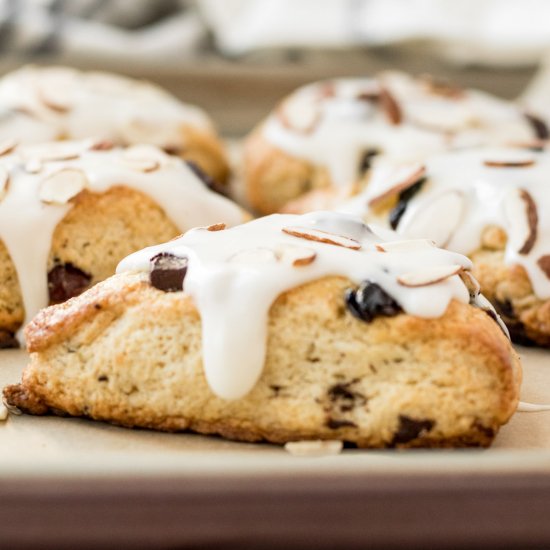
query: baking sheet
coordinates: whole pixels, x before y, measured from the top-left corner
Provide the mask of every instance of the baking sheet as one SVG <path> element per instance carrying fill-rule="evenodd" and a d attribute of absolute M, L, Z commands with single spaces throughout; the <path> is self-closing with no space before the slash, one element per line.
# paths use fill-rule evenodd
<path fill-rule="evenodd" d="M 517 413 L 499 434 L 492 448 L 487 451 L 438 451 L 410 452 L 345 450 L 340 456 L 314 458 L 292 457 L 281 447 L 266 444 L 252 444 L 229 442 L 220 438 L 188 434 L 168 434 L 145 430 L 131 430 L 83 419 L 50 417 L 12 416 L 0 425 L 0 477 L 54 475 L 63 477 L 101 475 L 118 476 L 122 475 L 215 474 L 220 475 L 243 474 L 327 473 L 336 471 L 353 473 L 366 472 L 371 473 L 392 471 L 426 473 L 437 471 L 512 472 L 550 471 L 550 411 L 531 413 Z M 523 401 L 538 403 L 550 401 L 550 355 L 547 351 L 523 348 L 520 352 L 523 360 L 524 378 L 521 397 Z M 0 386 L 18 382 L 28 356 L 22 350 L 1 351 L 0 360 Z"/>

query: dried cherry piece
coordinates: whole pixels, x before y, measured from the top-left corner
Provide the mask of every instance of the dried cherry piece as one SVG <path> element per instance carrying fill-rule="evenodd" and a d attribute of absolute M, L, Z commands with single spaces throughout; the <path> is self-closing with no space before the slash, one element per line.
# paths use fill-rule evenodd
<path fill-rule="evenodd" d="M 56 265 L 48 274 L 48 287 L 50 303 L 54 304 L 63 302 L 80 294 L 89 287 L 92 277 L 88 274 L 76 267 L 70 263 Z"/>
<path fill-rule="evenodd" d="M 187 258 L 182 258 L 166 252 L 162 252 L 154 256 L 151 260 L 151 264 L 150 279 L 151 285 L 160 290 L 167 292 L 175 292 L 183 290 L 183 283 L 187 270 Z"/>
<path fill-rule="evenodd" d="M 366 322 L 370 322 L 378 316 L 384 316 L 389 317 L 397 315 L 403 311 L 400 305 L 377 284 L 369 281 L 364 281 L 356 290 L 352 289 L 348 289 L 345 294 L 345 302 L 350 312 L 357 318 Z"/>

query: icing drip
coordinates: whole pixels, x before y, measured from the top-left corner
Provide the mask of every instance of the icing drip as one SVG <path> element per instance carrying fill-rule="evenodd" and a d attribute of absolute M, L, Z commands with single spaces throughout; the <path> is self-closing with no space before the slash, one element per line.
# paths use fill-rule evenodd
<path fill-rule="evenodd" d="M 277 110 L 269 116 L 263 127 L 263 135 L 269 142 L 291 155 L 328 168 L 333 184 L 343 186 L 351 184 L 357 179 L 361 156 L 365 151 L 373 149 L 390 156 L 409 160 L 447 149 L 514 140 L 528 140 L 534 137 L 532 126 L 516 105 L 477 90 L 445 91 L 422 79 L 415 79 L 399 73 L 384 73 L 377 79 L 340 79 L 312 84 L 301 88 L 285 100 Z M 399 110 L 399 117 L 394 115 L 379 95 L 382 90 L 389 91 Z"/>
<path fill-rule="evenodd" d="M 409 238 L 430 238 L 437 244 L 463 254 L 469 254 L 479 248 L 484 230 L 490 225 L 502 227 L 508 234 L 504 260 L 507 265 L 519 264 L 524 267 L 531 281 L 535 294 L 542 299 L 550 299 L 550 266 L 545 263 L 550 251 L 550 195 L 547 188 L 550 175 L 550 153 L 527 151 L 515 148 L 487 147 L 435 155 L 425 162 L 425 184 L 409 201 L 397 227 L 397 232 Z M 398 167 L 390 161 L 379 162 L 372 172 L 368 187 L 360 194 L 336 206 L 337 210 L 362 216 L 367 221 L 389 225 L 388 214 L 384 209 L 381 213 L 376 207 L 378 197 L 386 195 L 396 188 L 394 174 L 403 172 L 403 166 Z M 411 165 L 411 171 L 418 168 Z"/>
<path fill-rule="evenodd" d="M 83 188 L 99 194 L 117 185 L 122 185 L 147 194 L 161 206 L 182 232 L 195 225 L 223 221 L 234 225 L 243 221 L 240 208 L 227 199 L 209 191 L 183 161 L 176 157 L 172 157 L 153 146 L 135 146 L 128 149 L 93 150 L 94 141 L 77 142 L 62 142 L 22 147 L 0 157 L 0 180 L 7 184 L 0 194 L 0 238 L 7 248 L 16 269 L 24 303 L 26 324 L 43 307 L 48 304 L 47 265 L 54 230 L 71 207 L 69 200 Z"/>
<path fill-rule="evenodd" d="M 185 125 L 210 130 L 211 125 L 206 114 L 196 107 L 182 103 L 166 92 L 150 83 L 103 72 L 81 72 L 71 68 L 59 67 L 42 68 L 27 66 L 0 78 L 0 138 L 14 138 L 23 143 L 48 141 L 60 139 L 80 139 L 92 136 L 124 145 L 150 143 L 161 147 L 178 149 L 185 145 L 182 130 Z"/>
<path fill-rule="evenodd" d="M 152 258 L 164 252 L 187 260 L 183 291 L 191 296 L 201 316 L 202 328 L 203 363 L 207 380 L 212 390 L 221 397 L 235 400 L 251 390 L 261 374 L 266 352 L 267 322 L 270 307 L 279 295 L 302 284 L 328 276 L 343 276 L 358 284 L 366 280 L 376 283 L 409 314 L 429 318 L 442 317 L 452 299 L 468 304 L 471 296 L 457 271 L 470 269 L 472 263 L 464 256 L 436 248 L 427 240 L 391 243 L 376 234 L 357 217 L 328 212 L 316 212 L 301 216 L 279 214 L 258 219 L 230 229 L 217 231 L 198 228 L 189 231 L 179 239 L 134 253 L 120 263 L 117 271 L 150 271 Z M 418 283 L 423 283 L 411 287 L 411 281 Z"/>

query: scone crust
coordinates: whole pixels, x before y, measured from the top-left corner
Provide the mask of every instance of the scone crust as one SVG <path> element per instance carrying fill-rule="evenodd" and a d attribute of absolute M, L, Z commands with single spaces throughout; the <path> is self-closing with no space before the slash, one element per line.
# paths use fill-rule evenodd
<path fill-rule="evenodd" d="M 263 135 L 263 125 L 261 125 L 245 140 L 244 153 L 244 181 L 247 199 L 253 209 L 262 214 L 269 214 L 281 211 L 288 202 L 314 190 L 326 188 L 331 184 L 329 175 L 326 168 L 312 164 L 307 161 L 290 155 L 269 143 Z"/>
<path fill-rule="evenodd" d="M 182 293 L 165 293 L 151 287 L 143 274 L 121 274 L 101 283 L 77 298 L 42 311 L 27 328 L 26 335 L 31 357 L 21 385 L 9 387 L 4 392 L 9 402 L 37 415 L 48 411 L 88 417 L 121 425 L 173 431 L 188 430 L 206 434 L 215 433 L 234 440 L 282 442 L 306 439 L 341 439 L 361 447 L 444 447 L 489 445 L 501 425 L 506 422 L 516 409 L 521 373 L 518 359 L 498 325 L 482 310 L 453 301 L 442 319 L 422 319 L 403 314 L 391 318 L 379 317 L 368 325 L 354 318 L 344 306 L 343 292 L 353 284 L 342 277 L 329 277 L 303 285 L 281 295 L 272 306 L 269 317 L 267 355 L 262 376 L 251 392 L 241 399 L 229 402 L 216 397 L 209 388 L 202 369 L 200 317 L 190 297 Z"/>
<path fill-rule="evenodd" d="M 121 184 L 101 194 L 94 193 L 84 190 L 72 200 L 73 206 L 57 226 L 53 235 L 47 269 L 48 273 L 54 266 L 70 264 L 91 276 L 90 286 L 114 274 L 118 262 L 127 255 L 144 247 L 169 240 L 179 234 L 178 228 L 166 215 L 163 209 L 148 196 Z M 24 318 L 23 302 L 15 267 L 3 242 L 0 240 L 0 323 L 0 329 L 12 334 L 19 328 Z"/>

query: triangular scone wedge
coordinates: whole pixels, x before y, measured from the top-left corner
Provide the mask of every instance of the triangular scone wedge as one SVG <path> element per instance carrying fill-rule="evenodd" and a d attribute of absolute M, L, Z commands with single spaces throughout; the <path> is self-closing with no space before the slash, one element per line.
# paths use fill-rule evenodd
<path fill-rule="evenodd" d="M 442 318 L 424 319 L 401 313 L 393 317 L 378 317 L 368 324 L 352 316 L 344 304 L 345 289 L 356 286 L 343 277 L 326 277 L 303 285 L 280 295 L 270 309 L 266 360 L 261 378 L 247 395 L 237 400 L 223 400 L 212 393 L 203 373 L 200 316 L 190 297 L 182 292 L 164 292 L 150 286 L 147 274 L 123 273 L 107 280 L 69 302 L 43 310 L 27 328 L 26 335 L 31 358 L 21 384 L 3 390 L 8 403 L 30 413 L 84 416 L 125 426 L 173 431 L 188 430 L 244 441 L 268 441 L 276 443 L 308 439 L 339 439 L 363 447 L 448 447 L 487 446 L 517 408 L 521 371 L 518 358 L 497 323 L 484 310 L 453 300 Z"/>

